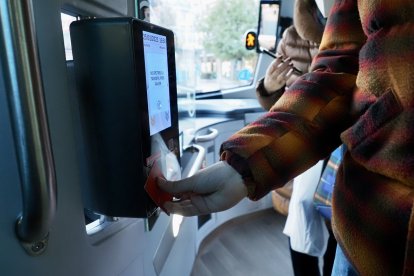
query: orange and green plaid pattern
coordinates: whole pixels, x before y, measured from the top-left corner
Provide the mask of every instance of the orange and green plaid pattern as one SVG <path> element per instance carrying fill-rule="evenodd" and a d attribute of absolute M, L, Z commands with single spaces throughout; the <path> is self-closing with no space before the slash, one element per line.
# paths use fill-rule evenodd
<path fill-rule="evenodd" d="M 318 54 L 312 63 L 312 72 L 303 76 L 286 91 L 267 114 L 238 132 L 222 145 L 222 158 L 242 174 L 248 189 L 250 199 L 257 200 L 329 155 L 342 141 L 348 150 L 339 169 L 333 199 L 333 229 L 338 242 L 361 275 L 414 275 L 414 216 L 412 212 L 414 197 L 414 19 L 414 0 L 381 1 L 377 0 L 337 0 L 332 8 Z"/>

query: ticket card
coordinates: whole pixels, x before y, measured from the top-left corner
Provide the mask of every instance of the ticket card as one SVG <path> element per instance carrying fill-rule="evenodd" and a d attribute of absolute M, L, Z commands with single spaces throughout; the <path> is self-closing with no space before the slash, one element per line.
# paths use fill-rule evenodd
<path fill-rule="evenodd" d="M 165 213 L 169 215 L 169 213 L 165 210 L 163 206 L 165 202 L 170 201 L 172 201 L 173 197 L 173 196 L 168 193 L 164 191 L 159 187 L 157 183 L 157 179 L 160 177 L 164 178 L 164 177 L 160 169 L 157 161 L 155 161 L 150 169 L 149 175 L 146 181 L 144 188 L 147 192 L 156 205 L 160 207 Z"/>

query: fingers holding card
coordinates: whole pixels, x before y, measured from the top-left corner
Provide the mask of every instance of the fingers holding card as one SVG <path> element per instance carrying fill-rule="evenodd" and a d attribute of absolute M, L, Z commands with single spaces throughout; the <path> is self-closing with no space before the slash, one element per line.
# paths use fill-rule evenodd
<path fill-rule="evenodd" d="M 172 201 L 173 197 L 173 196 L 166 192 L 160 189 L 157 183 L 157 178 L 165 178 L 161 171 L 161 170 L 157 161 L 155 161 L 150 169 L 150 171 L 144 187 L 150 197 L 154 202 L 154 203 L 162 209 L 165 213 L 169 215 L 169 211 L 165 210 L 163 206 L 165 202 L 170 201 Z"/>

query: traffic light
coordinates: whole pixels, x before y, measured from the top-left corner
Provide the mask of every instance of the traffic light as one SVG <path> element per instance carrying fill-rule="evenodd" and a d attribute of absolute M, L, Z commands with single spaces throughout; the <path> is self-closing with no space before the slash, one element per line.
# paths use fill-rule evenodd
<path fill-rule="evenodd" d="M 245 39 L 245 45 L 246 49 L 251 50 L 255 49 L 256 47 L 257 41 L 257 37 L 256 33 L 252 31 L 248 31 L 246 34 Z"/>

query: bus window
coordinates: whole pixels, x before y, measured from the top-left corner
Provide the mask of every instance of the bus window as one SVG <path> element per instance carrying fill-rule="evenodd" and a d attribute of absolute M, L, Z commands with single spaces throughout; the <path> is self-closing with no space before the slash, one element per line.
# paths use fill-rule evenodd
<path fill-rule="evenodd" d="M 257 28 L 259 0 L 210 0 L 202 1 L 184 0 L 180 1 L 168 0 L 150 0 L 151 22 L 173 30 L 175 34 L 177 77 L 178 93 L 185 97 L 189 90 L 199 93 L 216 91 L 248 85 L 252 83 L 257 60 L 257 52 L 245 50 L 244 41 L 245 31 Z"/>

